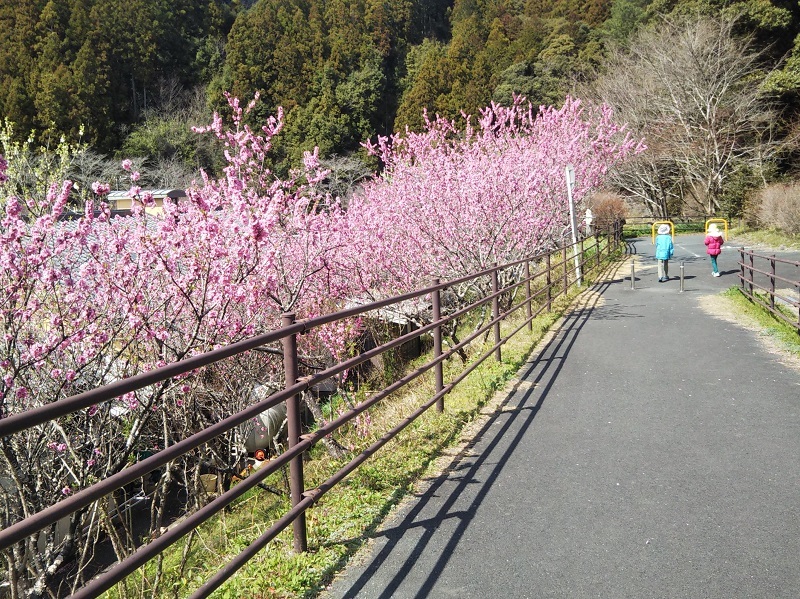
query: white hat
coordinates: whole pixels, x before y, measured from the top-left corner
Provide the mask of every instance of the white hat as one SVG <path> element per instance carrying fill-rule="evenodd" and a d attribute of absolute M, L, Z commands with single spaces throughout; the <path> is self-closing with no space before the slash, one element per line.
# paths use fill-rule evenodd
<path fill-rule="evenodd" d="M 708 235 L 717 237 L 722 235 L 721 234 L 720 230 L 719 232 L 718 226 L 714 223 L 713 223 L 709 225 L 708 230 Z"/>
<path fill-rule="evenodd" d="M 660 235 L 665 235 L 670 233 L 670 228 L 669 224 L 664 223 L 659 226 L 657 232 Z"/>

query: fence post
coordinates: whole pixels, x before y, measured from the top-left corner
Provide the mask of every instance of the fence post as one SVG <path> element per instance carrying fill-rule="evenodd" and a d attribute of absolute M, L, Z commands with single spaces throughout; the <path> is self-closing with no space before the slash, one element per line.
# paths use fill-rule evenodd
<path fill-rule="evenodd" d="M 602 262 L 602 253 L 601 240 L 599 232 L 595 234 L 596 253 L 597 257 L 597 265 L 598 271 L 601 266 Z"/>
<path fill-rule="evenodd" d="M 441 318 L 440 290 L 436 289 L 431 293 L 432 311 L 432 318 L 433 322 L 438 322 Z M 441 326 L 436 326 L 433 330 L 433 345 L 434 359 L 439 358 L 442 354 L 442 341 Z M 434 366 L 435 380 L 435 394 L 441 392 L 443 388 L 443 364 L 440 362 Z M 436 408 L 438 412 L 444 412 L 444 398 L 442 397 L 436 402 Z M 433 286 L 438 286 L 440 279 L 437 278 L 433 280 Z"/>
<path fill-rule="evenodd" d="M 776 266 L 775 255 L 773 254 L 770 259 L 770 307 L 774 312 L 775 308 L 775 286 Z"/>
<path fill-rule="evenodd" d="M 744 262 L 745 258 L 744 251 L 744 247 L 739 247 L 740 257 L 740 279 L 741 287 L 744 292 L 745 289 L 745 269 Z"/>
<path fill-rule="evenodd" d="M 524 263 L 525 290 L 526 308 L 526 316 L 528 323 L 528 330 L 532 332 L 532 314 L 531 295 L 530 267 L 529 260 L 526 259 Z"/>
<path fill-rule="evenodd" d="M 497 264 L 496 261 L 493 265 L 492 276 L 492 292 L 494 296 L 492 302 L 492 316 L 493 320 L 498 319 L 500 314 L 499 305 L 499 285 Z M 494 341 L 496 346 L 495 353 L 495 357 L 498 362 L 502 361 L 501 355 L 500 342 L 500 325 L 499 321 L 496 321 L 493 326 L 494 332 Z"/>
<path fill-rule="evenodd" d="M 552 297 L 552 282 L 551 257 L 551 253 L 552 252 L 548 251 L 545 258 L 546 268 L 546 287 L 547 291 L 546 296 L 546 301 L 547 311 L 551 313 Z"/>
<path fill-rule="evenodd" d="M 568 290 L 568 259 L 567 246 L 565 245 L 562 250 L 563 267 L 563 292 L 566 297 Z"/>
<path fill-rule="evenodd" d="M 282 339 L 285 380 L 285 384 L 287 388 L 295 384 L 299 376 L 296 333 Z M 296 394 L 286 400 L 287 408 L 287 424 L 288 446 L 290 449 L 299 442 L 301 433 L 300 410 L 300 396 Z M 298 455 L 290 461 L 290 485 L 291 503 L 294 508 L 303 498 L 304 488 L 303 463 L 302 455 Z M 305 513 L 301 513 L 293 522 L 294 542 L 293 546 L 296 553 L 305 552 L 307 548 L 306 518 Z M 286 327 L 295 323 L 295 313 L 287 313 L 282 315 L 282 326 Z"/>
<path fill-rule="evenodd" d="M 750 295 L 752 296 L 754 292 L 754 255 L 752 251 L 749 254 L 749 270 L 750 268 L 749 277 L 749 287 Z"/>

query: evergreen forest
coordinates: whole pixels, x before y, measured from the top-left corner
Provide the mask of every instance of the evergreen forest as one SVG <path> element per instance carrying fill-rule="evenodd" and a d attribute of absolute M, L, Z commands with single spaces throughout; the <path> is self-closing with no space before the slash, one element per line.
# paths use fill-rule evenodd
<path fill-rule="evenodd" d="M 643 31 L 662 31 L 664 22 L 695 22 L 707 17 L 728 19 L 731 34 L 758 60 L 739 79 L 746 86 L 757 80 L 768 102 L 771 137 L 791 140 L 800 84 L 800 6 L 787 0 L 248 0 L 5 0 L 0 6 L 0 115 L 5 119 L 4 144 L 30 139 L 43 147 L 53 147 L 59 139 L 81 144 L 103 159 L 135 158 L 162 177 L 156 181 L 177 186 L 199 168 L 218 169 L 211 142 L 191 132 L 191 126 L 207 123 L 213 111 L 227 109 L 226 91 L 246 102 L 260 94 L 251 122 L 261 123 L 282 108 L 286 125 L 273 150 L 274 169 L 284 173 L 301 162 L 302 152 L 318 147 L 322 158 L 342 171 L 346 183 L 375 168 L 363 150 L 361 142 L 407 128 L 421 130 L 425 112 L 451 118 L 474 114 L 491 103 L 510 104 L 515 93 L 523 95 L 535 105 L 562 105 L 567 94 L 597 97 L 612 104 L 626 120 L 645 133 L 642 116 L 613 101 L 637 93 L 637 80 L 626 93 L 595 84 L 625 60 L 649 64 L 635 49 Z M 738 180 L 742 189 L 791 170 L 793 152 L 784 144 L 770 156 L 770 171 L 749 167 L 726 172 L 727 181 Z M 669 197 L 685 195 L 684 178 L 673 176 L 670 189 L 625 189 L 629 195 L 642 194 L 652 211 L 669 212 Z M 712 212 L 737 201 L 721 198 L 725 190 L 708 188 L 700 195 Z M 635 73 L 629 62 L 621 68 Z M 643 85 L 640 94 L 654 93 Z"/>

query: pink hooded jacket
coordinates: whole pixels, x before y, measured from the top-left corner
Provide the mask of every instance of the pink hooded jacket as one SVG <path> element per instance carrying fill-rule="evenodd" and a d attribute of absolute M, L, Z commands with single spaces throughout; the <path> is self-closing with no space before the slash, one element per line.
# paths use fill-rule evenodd
<path fill-rule="evenodd" d="M 724 242 L 721 234 L 710 234 L 705 237 L 704 243 L 707 247 L 707 253 L 712 256 L 717 256 L 721 253 L 721 249 Z"/>

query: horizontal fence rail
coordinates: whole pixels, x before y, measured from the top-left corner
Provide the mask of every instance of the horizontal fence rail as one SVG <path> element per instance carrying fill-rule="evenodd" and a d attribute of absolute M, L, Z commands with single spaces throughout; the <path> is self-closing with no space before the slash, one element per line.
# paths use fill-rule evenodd
<path fill-rule="evenodd" d="M 750 300 L 766 309 L 778 318 L 800 331 L 800 262 L 779 258 L 774 255 L 758 254 L 740 247 L 739 265 L 740 269 L 739 276 L 742 291 Z"/>
<path fill-rule="evenodd" d="M 110 476 L 18 522 L 9 523 L 0 533 L 0 550 L 7 559 L 13 559 L 13 546 L 68 516 L 110 496 L 115 491 L 137 481 L 226 432 L 286 401 L 287 411 L 288 448 L 192 513 L 185 514 L 153 539 L 132 551 L 129 556 L 91 579 L 72 596 L 86 599 L 100 596 L 156 556 L 266 480 L 273 473 L 289 466 L 291 508 L 227 565 L 213 574 L 191 597 L 207 597 L 284 530 L 292 525 L 294 551 L 307 551 L 305 511 L 430 408 L 445 410 L 444 397 L 489 357 L 501 361 L 501 347 L 524 327 L 532 328 L 533 319 L 551 309 L 554 298 L 567 293 L 579 273 L 598 269 L 621 247 L 618 234 L 598 234 L 547 253 L 489 268 L 469 276 L 444 282 L 434 280 L 431 286 L 398 296 L 297 322 L 292 314 L 285 314 L 280 329 L 45 405 L 0 419 L 0 438 L 7 437 L 156 384 L 163 384 L 223 360 L 228 360 L 269 344 L 281 343 L 285 375 L 284 388 L 147 457 L 143 457 Z M 300 335 L 327 324 L 374 315 L 376 311 L 411 300 L 425 300 L 431 309 L 430 321 L 411 331 L 312 374 L 301 375 L 296 339 Z M 414 380 L 433 369 L 435 393 L 314 489 L 305 488 L 303 473 L 303 454 L 337 430 Z M 400 377 L 309 433 L 301 431 L 300 396 L 319 384 L 426 335 L 433 336 L 433 358 Z M 463 340 L 443 349 L 443 327 L 476 310 L 490 310 L 490 316 Z M 444 381 L 442 364 L 475 341 L 491 335 L 493 344 L 448 381 Z M 473 284 L 486 291 L 465 306 L 443 315 L 442 293 L 461 284 Z M 500 325 L 509 316 L 523 312 L 523 323 L 503 338 Z"/>
<path fill-rule="evenodd" d="M 676 224 L 696 225 L 703 225 L 706 221 L 707 217 L 701 216 L 670 216 L 666 217 L 644 216 L 624 216 L 626 224 L 646 225 L 650 225 L 655 222 L 672 222 Z"/>

